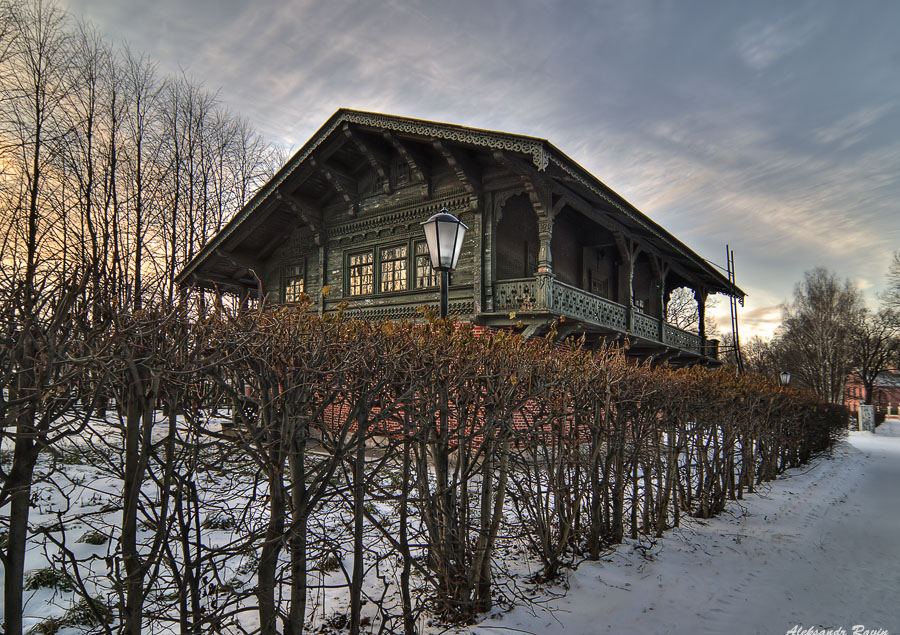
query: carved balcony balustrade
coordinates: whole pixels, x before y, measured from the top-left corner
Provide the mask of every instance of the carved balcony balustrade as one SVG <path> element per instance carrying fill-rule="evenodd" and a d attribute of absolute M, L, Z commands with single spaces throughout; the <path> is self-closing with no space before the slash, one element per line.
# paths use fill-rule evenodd
<path fill-rule="evenodd" d="M 566 320 L 584 324 L 587 329 L 595 328 L 599 332 L 629 336 L 639 342 L 662 345 L 670 349 L 679 349 L 687 353 L 716 359 L 717 353 L 717 342 L 713 340 L 704 340 L 697 335 L 678 328 L 633 308 L 630 316 L 626 306 L 554 279 L 550 276 L 537 276 L 532 278 L 524 278 L 496 281 L 493 286 L 494 312 L 514 314 L 518 317 L 529 314 L 551 314 L 564 316 Z"/>

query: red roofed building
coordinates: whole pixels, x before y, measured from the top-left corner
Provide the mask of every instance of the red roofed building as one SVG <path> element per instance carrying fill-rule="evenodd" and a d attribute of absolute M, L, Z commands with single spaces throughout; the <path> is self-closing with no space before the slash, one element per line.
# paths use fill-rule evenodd
<path fill-rule="evenodd" d="M 900 370 L 894 369 L 880 372 L 875 380 L 873 389 L 872 404 L 876 406 L 878 410 L 890 414 L 897 414 L 900 403 Z M 847 377 L 844 388 L 844 396 L 843 403 L 853 412 L 858 411 L 858 405 L 865 402 L 865 392 L 862 380 L 857 371 Z"/>

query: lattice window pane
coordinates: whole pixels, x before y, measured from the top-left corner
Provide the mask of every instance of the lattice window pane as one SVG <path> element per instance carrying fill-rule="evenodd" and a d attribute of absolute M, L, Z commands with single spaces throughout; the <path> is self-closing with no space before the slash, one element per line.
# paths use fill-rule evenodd
<path fill-rule="evenodd" d="M 373 250 L 349 256 L 348 261 L 349 285 L 348 291 L 351 296 L 370 294 L 374 292 L 374 254 Z"/>
<path fill-rule="evenodd" d="M 383 248 L 381 251 L 381 292 L 385 292 L 402 291 L 407 289 L 407 247 L 404 245 L 395 247 Z"/>
<path fill-rule="evenodd" d="M 290 303 L 300 301 L 300 297 L 305 291 L 305 263 L 295 263 L 284 268 L 284 302 Z"/>
<path fill-rule="evenodd" d="M 420 242 L 415 245 L 415 284 L 416 288 L 434 287 L 439 285 L 439 272 L 432 270 L 430 258 L 428 251 L 427 244 L 423 242 Z"/>

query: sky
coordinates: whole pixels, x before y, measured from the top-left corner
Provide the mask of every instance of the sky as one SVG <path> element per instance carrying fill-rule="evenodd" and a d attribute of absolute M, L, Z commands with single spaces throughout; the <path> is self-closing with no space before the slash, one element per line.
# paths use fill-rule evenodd
<path fill-rule="evenodd" d="M 157 60 L 161 74 L 183 72 L 217 93 L 220 101 L 247 118 L 271 140 L 294 152 L 341 106 L 544 137 L 705 258 L 724 266 L 726 243 L 734 250 L 737 282 L 749 295 L 740 315 L 741 337 L 772 334 L 804 271 L 823 265 L 860 286 L 873 308 L 894 251 L 900 246 L 900 3 L 838 0 L 753 2 L 484 0 L 319 0 L 61 0 L 70 13 L 94 23 L 111 42 L 123 42 Z M 728 304 L 724 297 L 713 311 L 723 331 L 729 328 Z"/>

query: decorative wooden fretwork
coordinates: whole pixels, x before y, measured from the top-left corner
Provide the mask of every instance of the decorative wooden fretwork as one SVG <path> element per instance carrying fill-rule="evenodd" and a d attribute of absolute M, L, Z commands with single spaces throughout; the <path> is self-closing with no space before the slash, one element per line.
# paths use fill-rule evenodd
<path fill-rule="evenodd" d="M 583 290 L 555 280 L 552 285 L 552 310 L 566 316 L 571 317 L 618 330 L 626 330 L 626 312 L 624 307 L 616 303 Z"/>
<path fill-rule="evenodd" d="M 416 231 L 422 231 L 416 223 L 445 208 L 465 222 L 467 215 L 471 219 L 471 212 L 475 204 L 471 197 L 461 188 L 455 188 L 439 198 L 418 197 L 406 200 L 401 204 L 379 208 L 377 213 L 367 214 L 351 221 L 329 226 L 326 231 L 329 238 L 342 236 L 357 235 L 386 227 L 394 227 L 400 224 L 413 223 Z"/>
<path fill-rule="evenodd" d="M 494 284 L 494 302 L 495 310 L 505 312 L 546 310 L 589 323 L 619 331 L 626 330 L 626 312 L 624 307 L 616 303 L 588 292 L 555 280 L 550 283 L 549 306 L 541 306 L 542 295 L 537 278 L 526 278 L 500 281 Z"/>
<path fill-rule="evenodd" d="M 538 139 L 445 125 L 422 121 L 404 119 L 361 112 L 345 112 L 339 120 L 423 137 L 437 139 L 441 139 L 498 150 L 504 150 L 531 155 L 532 161 L 537 169 L 542 171 L 546 169 L 549 159 L 544 142 Z"/>
<path fill-rule="evenodd" d="M 401 187 L 409 184 L 412 182 L 409 162 L 402 156 L 398 154 L 393 158 L 391 166 L 391 179 L 395 187 Z"/>
<path fill-rule="evenodd" d="M 406 304 L 408 305 L 391 305 L 368 307 L 348 307 L 344 312 L 345 316 L 373 320 L 387 319 L 392 320 L 411 320 L 421 317 L 420 305 Z M 448 314 L 466 317 L 474 316 L 474 301 L 462 300 L 460 301 L 449 301 Z M 438 309 L 437 302 L 433 305 L 429 304 L 424 305 L 431 309 L 436 313 Z"/>
<path fill-rule="evenodd" d="M 538 277 L 497 281 L 493 284 L 494 308 L 497 312 L 519 312 L 546 311 L 620 332 L 627 332 L 643 339 L 658 342 L 660 335 L 660 320 L 636 310 L 633 311 L 633 328 L 629 332 L 626 308 L 620 304 L 556 280 L 550 279 L 549 306 L 541 306 L 542 293 Z M 690 351 L 715 357 L 714 345 L 707 342 L 705 347 L 701 337 L 664 323 L 664 344 Z"/>
<path fill-rule="evenodd" d="M 659 341 L 659 330 L 660 324 L 659 319 L 649 316 L 635 309 L 633 317 L 633 333 L 639 337 L 655 341 Z"/>
<path fill-rule="evenodd" d="M 700 350 L 702 343 L 701 338 L 697 335 L 683 330 L 669 324 L 665 324 L 664 333 L 665 343 L 673 345 L 684 349 L 688 349 L 696 351 Z"/>
<path fill-rule="evenodd" d="M 494 308 L 498 311 L 532 311 L 536 309 L 537 287 L 537 282 L 535 278 L 518 279 L 499 281 L 494 284 Z"/>

